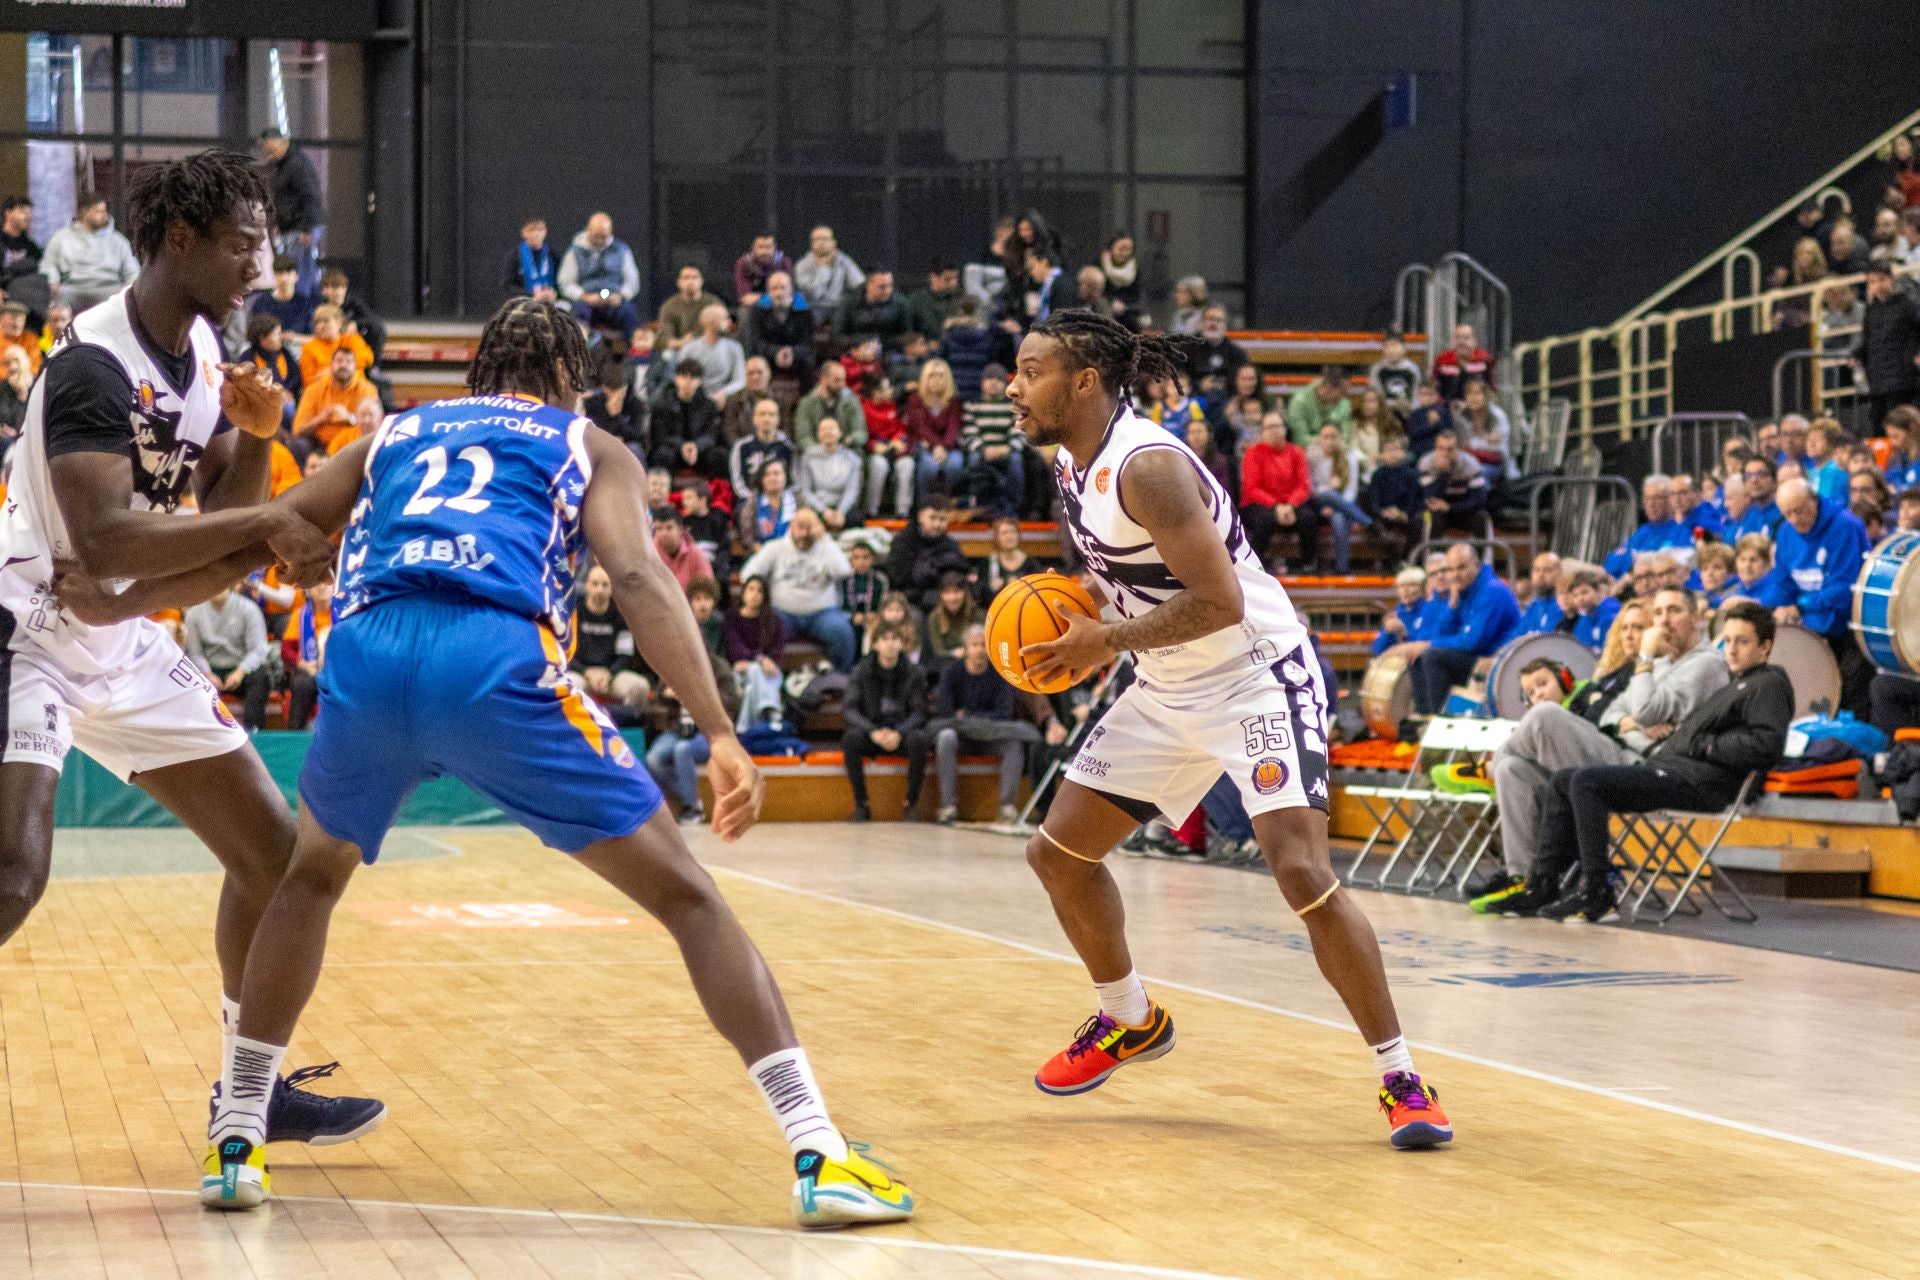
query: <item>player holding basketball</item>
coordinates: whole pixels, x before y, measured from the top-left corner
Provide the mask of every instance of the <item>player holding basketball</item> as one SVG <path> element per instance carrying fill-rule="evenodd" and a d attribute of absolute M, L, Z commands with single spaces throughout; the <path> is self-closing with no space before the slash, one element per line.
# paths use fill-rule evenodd
<path fill-rule="evenodd" d="M 261 368 L 226 364 L 216 327 L 248 296 L 271 222 L 270 196 L 245 155 L 216 151 L 142 166 L 127 189 L 128 226 L 143 268 L 136 282 L 77 317 L 30 393 L 0 525 L 0 942 L 17 932 L 45 890 L 50 868 L 56 789 L 67 752 L 75 746 L 122 779 L 142 788 L 204 843 L 226 869 L 214 932 L 222 979 L 223 1041 L 233 1038 L 249 942 L 294 846 L 294 822 L 282 796 L 212 684 L 157 624 L 132 614 L 110 625 L 89 625 L 60 607 L 53 593 L 58 563 L 75 562 L 95 578 L 108 580 L 190 571 L 257 543 L 298 583 L 325 578 L 333 552 L 328 537 L 289 508 L 265 507 L 272 442 L 280 423 L 280 393 Z M 258 1082 L 271 1140 L 341 1143 L 373 1129 L 386 1110 L 374 1099 L 323 1098 L 292 1086 L 331 1067 Z M 202 514 L 190 520 L 175 514 L 191 482 Z"/>
<path fill-rule="evenodd" d="M 1141 383 L 1176 377 L 1181 357 L 1165 340 L 1139 338 L 1105 315 L 1070 309 L 1037 324 L 1023 341 L 1008 392 L 1021 428 L 1035 445 L 1060 445 L 1054 472 L 1072 541 L 1122 621 L 1107 623 L 1066 611 L 1062 637 L 1023 648 L 1034 678 L 1098 667 L 1125 650 L 1134 652 L 1139 677 L 1096 726 L 1072 763 L 1027 856 L 1095 984 L 1101 1010 L 1034 1077 L 1042 1091 L 1065 1096 L 1095 1089 L 1121 1066 L 1162 1056 L 1174 1047 L 1174 1027 L 1165 1009 L 1149 999 L 1130 959 L 1118 886 L 1101 859 L 1156 809 L 1175 821 L 1191 813 L 1224 768 L 1239 787 L 1263 853 L 1289 906 L 1305 921 L 1317 961 L 1369 1044 L 1395 1147 L 1422 1147 L 1450 1141 L 1453 1132 L 1433 1090 L 1419 1079 L 1400 1031 L 1372 928 L 1331 871 L 1327 831 L 1326 703 L 1319 667 L 1303 625 L 1278 581 L 1263 571 L 1241 528 L 1234 502 L 1178 437 L 1132 411 L 1129 399 Z"/>
<path fill-rule="evenodd" d="M 676 940 L 708 1017 L 743 1057 L 795 1157 L 794 1215 L 805 1226 L 904 1220 L 914 1208 L 910 1192 L 835 1128 L 764 960 L 684 841 L 649 773 L 567 670 L 578 560 L 585 549 L 610 576 L 623 617 L 651 620 L 635 641 L 710 741 L 715 834 L 733 841 L 758 819 L 763 784 L 722 705 L 702 639 L 677 581 L 653 548 L 643 470 L 622 443 L 573 412 L 588 383 L 589 357 L 580 325 L 551 304 L 523 297 L 505 304 L 485 328 L 468 381 L 474 395 L 399 415 L 278 500 L 324 528 L 347 526 L 321 691 L 324 710 L 301 775 L 299 843 L 249 956 L 239 1035 L 228 1070 L 237 1081 L 272 1076 L 319 977 L 330 917 L 357 864 L 374 860 L 401 804 L 421 781 L 446 774 L 460 779 L 554 847 L 570 854 L 659 919 Z M 260 1107 L 237 1091 L 213 1118 L 201 1202 L 215 1208 L 251 1208 L 269 1196 Z M 226 580 L 219 570 L 135 586 L 142 608 L 204 597 Z M 224 567 L 228 573 L 264 556 L 257 550 Z"/>

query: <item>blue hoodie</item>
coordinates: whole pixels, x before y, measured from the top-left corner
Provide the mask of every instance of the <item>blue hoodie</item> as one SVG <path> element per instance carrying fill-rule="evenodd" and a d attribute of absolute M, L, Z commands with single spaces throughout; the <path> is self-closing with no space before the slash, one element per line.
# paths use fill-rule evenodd
<path fill-rule="evenodd" d="M 1514 634 L 1519 635 L 1553 632 L 1558 630 L 1565 615 L 1556 597 L 1549 595 L 1533 599 L 1526 607 L 1520 618 Z"/>
<path fill-rule="evenodd" d="M 1431 599 L 1424 599 L 1411 606 L 1397 603 L 1393 614 L 1399 618 L 1405 629 L 1404 637 L 1397 637 L 1383 628 L 1377 635 L 1371 647 L 1372 654 L 1377 655 L 1396 644 L 1428 639 L 1435 623 L 1443 619 L 1448 610 L 1444 602 Z"/>
<path fill-rule="evenodd" d="M 1617 578 L 1631 571 L 1634 561 L 1638 556 L 1665 550 L 1680 549 L 1691 552 L 1693 543 L 1690 529 L 1675 520 L 1667 519 L 1662 521 L 1646 523 L 1635 529 L 1623 545 L 1608 556 L 1604 564 L 1607 574 Z"/>
<path fill-rule="evenodd" d="M 1477 656 L 1491 656 L 1518 633 L 1520 609 L 1513 590 L 1495 574 L 1491 566 L 1483 564 L 1476 578 L 1462 594 L 1439 631 L 1429 637 L 1432 647 L 1468 651 Z"/>
<path fill-rule="evenodd" d="M 1884 473 L 1885 477 L 1897 496 L 1901 492 L 1920 484 L 1920 458 L 1910 461 L 1902 459 L 1897 455 L 1889 455 L 1888 465 Z"/>
<path fill-rule="evenodd" d="M 1573 637 L 1597 655 L 1603 651 L 1606 638 L 1621 609 L 1621 602 L 1616 598 L 1609 596 L 1602 598 L 1593 612 L 1579 617 L 1572 630 Z"/>
<path fill-rule="evenodd" d="M 1783 517 L 1776 503 L 1772 500 L 1761 506 L 1750 505 L 1740 517 L 1727 525 L 1722 536 L 1725 543 L 1736 544 L 1743 537 L 1752 533 L 1764 533 L 1772 540 L 1783 521 Z"/>
<path fill-rule="evenodd" d="M 1788 521 L 1778 527 L 1774 571 L 1760 583 L 1761 602 L 1770 607 L 1796 606 L 1801 614 L 1804 628 L 1828 637 L 1845 634 L 1851 619 L 1853 589 L 1869 545 L 1863 523 L 1842 505 L 1820 499 L 1818 514 L 1812 528 L 1803 535 Z"/>

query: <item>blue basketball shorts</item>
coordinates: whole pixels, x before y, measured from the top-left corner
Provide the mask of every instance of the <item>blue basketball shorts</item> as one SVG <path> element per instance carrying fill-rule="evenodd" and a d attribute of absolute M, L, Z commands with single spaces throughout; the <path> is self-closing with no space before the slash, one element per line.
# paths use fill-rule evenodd
<path fill-rule="evenodd" d="M 418 784 L 444 775 L 456 778 L 527 828 L 548 846 L 572 854 L 601 839 L 631 835 L 662 803 L 661 791 L 612 723 L 567 672 L 567 659 L 552 631 L 534 621 L 464 597 L 422 596 L 385 601 L 340 621 L 329 634 L 320 681 L 320 714 L 299 781 L 299 795 L 316 822 L 331 835 L 356 845 L 371 864 L 402 805 Z"/>

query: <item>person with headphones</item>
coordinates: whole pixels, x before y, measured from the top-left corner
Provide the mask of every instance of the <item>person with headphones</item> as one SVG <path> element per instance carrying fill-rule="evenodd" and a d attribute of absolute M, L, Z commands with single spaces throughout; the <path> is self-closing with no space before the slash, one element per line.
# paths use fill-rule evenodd
<path fill-rule="evenodd" d="M 1575 691 L 1577 681 L 1571 669 L 1554 659 L 1542 657 L 1528 662 L 1520 671 L 1520 686 L 1526 706 L 1530 708 L 1543 703 L 1565 707 Z"/>

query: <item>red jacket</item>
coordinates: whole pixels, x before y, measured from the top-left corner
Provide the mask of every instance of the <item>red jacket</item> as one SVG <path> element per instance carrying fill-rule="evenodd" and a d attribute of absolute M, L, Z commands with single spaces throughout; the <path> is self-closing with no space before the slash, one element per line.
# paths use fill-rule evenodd
<path fill-rule="evenodd" d="M 1241 505 L 1270 507 L 1278 503 L 1294 506 L 1306 505 L 1310 496 L 1310 477 L 1308 461 L 1304 449 L 1288 441 L 1277 449 L 1259 441 L 1249 447 L 1241 461 Z"/>
<path fill-rule="evenodd" d="M 883 403 L 871 401 L 862 398 L 860 402 L 864 413 L 867 428 L 869 452 L 877 452 L 879 446 L 901 438 L 905 433 L 905 425 L 900 418 L 897 402 L 890 401 Z"/>
<path fill-rule="evenodd" d="M 1477 347 L 1465 358 L 1452 348 L 1443 351 L 1434 361 L 1432 375 L 1443 400 L 1454 401 L 1461 398 L 1465 381 L 1472 378 L 1484 380 L 1490 388 L 1494 386 L 1495 378 L 1493 359 L 1488 351 Z"/>
<path fill-rule="evenodd" d="M 929 449 L 936 445 L 951 451 L 959 447 L 963 418 L 962 407 L 957 397 L 950 399 L 942 412 L 935 414 L 917 394 L 910 394 L 906 402 L 905 423 L 909 439 L 917 446 Z"/>

